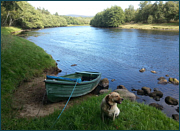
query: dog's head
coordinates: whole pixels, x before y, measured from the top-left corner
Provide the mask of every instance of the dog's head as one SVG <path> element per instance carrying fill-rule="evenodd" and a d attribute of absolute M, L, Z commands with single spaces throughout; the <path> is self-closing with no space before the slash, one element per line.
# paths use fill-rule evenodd
<path fill-rule="evenodd" d="M 116 92 L 112 92 L 106 96 L 106 101 L 109 105 L 113 105 L 114 103 L 121 104 L 121 103 L 123 100 L 122 96 L 121 98 L 120 95 Z"/>

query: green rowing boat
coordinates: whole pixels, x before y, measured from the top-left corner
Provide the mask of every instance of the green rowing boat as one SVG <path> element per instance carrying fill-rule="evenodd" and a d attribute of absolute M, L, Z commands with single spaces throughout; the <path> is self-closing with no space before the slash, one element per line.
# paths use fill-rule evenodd
<path fill-rule="evenodd" d="M 72 97 L 78 97 L 89 93 L 95 89 L 99 83 L 101 79 L 101 73 L 97 72 L 93 72 L 86 71 L 82 72 L 76 72 L 73 74 L 71 74 L 59 77 L 51 76 L 45 76 L 48 77 L 44 80 L 46 89 L 47 97 L 49 101 L 53 102 L 57 102 L 61 100 L 64 100 L 69 98 L 73 90 L 74 89 L 74 91 L 72 95 Z M 74 87 L 75 85 L 76 85 L 75 90 Z M 77 81 L 77 85 L 76 83 Z"/>

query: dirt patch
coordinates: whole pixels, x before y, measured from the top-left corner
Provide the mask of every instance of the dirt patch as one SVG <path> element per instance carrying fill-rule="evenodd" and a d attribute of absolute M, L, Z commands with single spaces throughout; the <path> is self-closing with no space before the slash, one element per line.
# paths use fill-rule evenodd
<path fill-rule="evenodd" d="M 56 75 L 53 69 L 52 71 L 44 73 L 43 76 L 36 78 L 34 78 L 28 81 L 22 83 L 14 93 L 12 103 L 12 108 L 18 110 L 18 117 L 28 117 L 45 116 L 50 114 L 54 112 L 54 110 L 62 110 L 64 107 L 67 101 L 67 100 L 55 103 L 53 103 L 47 102 L 46 90 L 45 89 L 45 84 L 44 80 L 47 74 L 50 75 Z M 94 94 L 90 94 L 76 98 L 71 98 L 66 108 L 66 109 L 73 105 L 81 102 L 92 96 Z M 43 103 L 43 99 L 44 97 L 44 101 Z"/>

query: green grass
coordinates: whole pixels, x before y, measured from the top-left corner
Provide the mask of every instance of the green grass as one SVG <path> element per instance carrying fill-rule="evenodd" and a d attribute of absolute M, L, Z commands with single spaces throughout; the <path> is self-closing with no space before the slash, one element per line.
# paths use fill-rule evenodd
<path fill-rule="evenodd" d="M 55 66 L 55 61 L 41 48 L 37 46 L 33 43 L 19 37 L 6 34 L 1 33 L 1 43 L 3 43 L 1 50 L 1 114 L 1 130 L 49 130 L 53 129 L 60 130 L 179 130 L 179 123 L 172 119 L 168 117 L 160 111 L 154 108 L 147 105 L 141 104 L 136 102 L 132 102 L 125 100 L 122 104 L 118 105 L 121 111 L 120 115 L 114 122 L 112 119 L 106 118 L 104 123 L 102 122 L 100 112 L 100 105 L 103 98 L 105 94 L 97 97 L 95 96 L 89 98 L 81 103 L 78 103 L 71 107 L 65 110 L 53 128 L 52 126 L 59 115 L 61 111 L 57 109 L 54 113 L 44 117 L 34 118 L 18 118 L 18 110 L 11 107 L 12 97 L 13 92 L 18 86 L 22 81 L 30 79 L 34 77 L 40 76 L 43 72 L 43 70 Z"/>
<path fill-rule="evenodd" d="M 15 32 L 23 30 L 21 28 L 13 27 L 1 27 L 1 34 L 7 35 L 11 33 L 11 32 Z"/>
<path fill-rule="evenodd" d="M 10 28 L 10 29 L 6 27 L 7 28 L 1 28 L 1 96 L 1 118 L 2 126 L 11 123 L 11 117 L 13 117 L 14 113 L 14 112 L 11 108 L 12 93 L 22 82 L 33 78 L 42 75 L 44 70 L 49 68 L 51 67 L 55 67 L 55 62 L 51 57 L 50 55 L 46 53 L 43 49 L 31 42 L 22 38 L 15 36 L 10 35 L 10 32 L 16 30 L 20 30 L 15 28 Z"/>
<path fill-rule="evenodd" d="M 129 100 L 125 100 L 119 105 L 118 106 L 121 111 L 120 116 L 114 120 L 116 121 L 111 121 L 113 120 L 105 116 L 105 120 L 103 124 L 101 117 L 100 105 L 103 98 L 106 94 L 103 94 L 105 95 L 91 97 L 79 104 L 77 104 L 70 108 L 66 109 L 65 110 L 57 121 L 54 126 L 52 126 L 56 120 L 59 115 L 61 111 L 57 110 L 52 114 L 46 117 L 34 118 L 27 119 L 27 118 L 14 119 L 14 122 L 11 121 L 9 125 L 8 129 L 12 130 L 22 130 L 20 129 L 27 130 L 81 130 L 178 130 L 179 128 L 179 123 L 172 119 L 167 117 L 167 116 L 160 111 L 156 109 L 153 107 L 135 102 L 130 102 Z"/>

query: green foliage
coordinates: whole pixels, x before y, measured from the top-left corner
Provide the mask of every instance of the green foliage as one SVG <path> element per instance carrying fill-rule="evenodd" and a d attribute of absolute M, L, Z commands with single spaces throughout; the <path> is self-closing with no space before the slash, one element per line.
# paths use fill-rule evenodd
<path fill-rule="evenodd" d="M 130 5 L 128 9 L 125 9 L 125 22 L 129 22 L 134 21 L 135 17 L 135 13 L 134 6 L 132 5 Z"/>
<path fill-rule="evenodd" d="M 161 23 L 170 22 L 171 20 L 175 20 L 175 21 L 179 20 L 179 2 L 175 1 L 169 1 L 164 4 L 163 3 L 162 1 L 158 1 L 153 4 L 152 5 L 150 1 L 142 1 L 144 2 L 140 2 L 140 9 L 139 7 L 138 11 L 135 16 L 135 21 L 138 22 L 148 23 L 149 16 L 151 15 L 153 18 L 153 23 Z"/>
<path fill-rule="evenodd" d="M 117 27 L 123 23 L 124 23 L 124 17 L 125 19 L 124 13 L 121 7 L 117 6 L 113 6 L 110 8 L 108 8 L 101 12 L 97 13 L 93 19 L 91 20 L 90 25 L 94 26 L 105 27 Z"/>
<path fill-rule="evenodd" d="M 10 2 L 5 2 L 1 3 L 1 25 L 12 25 L 22 27 L 20 28 L 30 29 L 34 28 L 35 29 L 39 28 L 54 27 L 67 26 L 68 24 L 79 25 L 89 24 L 91 19 L 92 18 L 86 17 L 88 18 L 78 17 L 60 16 L 59 16 L 57 12 L 53 15 L 47 10 L 43 8 L 44 9 L 38 8 L 36 9 L 27 2 L 25 1 L 15 1 L 17 2 L 12 2 L 15 3 L 17 6 L 19 8 L 15 8 L 16 6 L 8 5 L 12 3 Z M 7 18 L 8 15 L 8 20 Z"/>
<path fill-rule="evenodd" d="M 148 20 L 148 24 L 152 24 L 153 22 L 153 16 L 151 15 L 149 15 L 147 22 Z"/>

